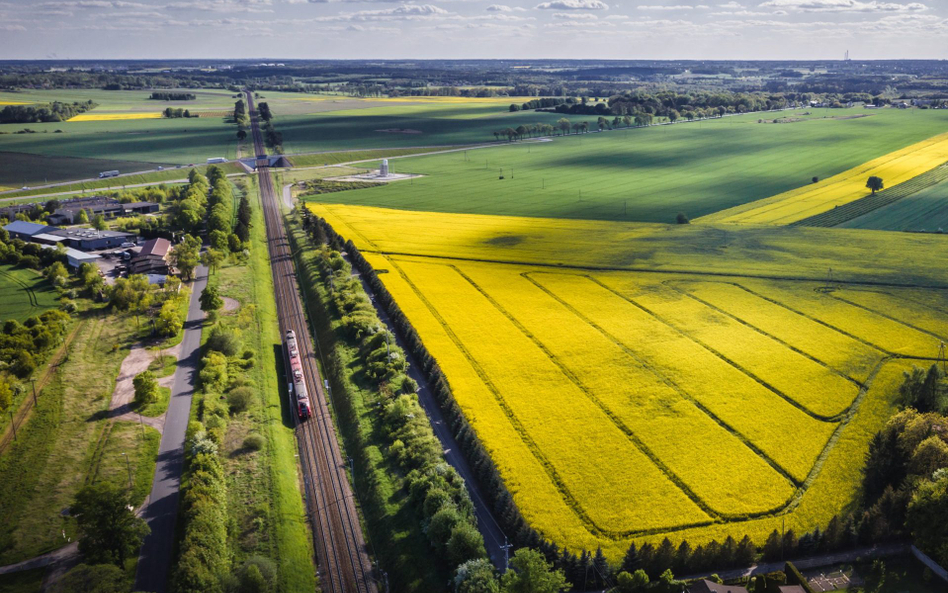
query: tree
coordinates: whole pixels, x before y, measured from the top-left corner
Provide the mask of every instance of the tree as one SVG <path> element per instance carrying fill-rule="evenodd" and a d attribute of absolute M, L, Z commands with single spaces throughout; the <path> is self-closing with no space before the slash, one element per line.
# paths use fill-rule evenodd
<path fill-rule="evenodd" d="M 209 270 L 211 274 L 215 273 L 220 267 L 224 260 L 224 255 L 219 249 L 212 248 L 205 251 L 201 256 L 201 261 Z"/>
<path fill-rule="evenodd" d="M 183 328 L 183 320 L 181 319 L 175 299 L 168 299 L 162 306 L 155 324 L 157 333 L 162 336 L 169 337 L 175 336 Z"/>
<path fill-rule="evenodd" d="M 870 176 L 867 181 L 866 186 L 868 188 L 871 190 L 873 195 L 878 191 L 884 189 L 883 179 L 879 177 L 875 176 Z"/>
<path fill-rule="evenodd" d="M 241 141 L 245 140 L 247 136 L 247 132 L 243 129 L 239 129 L 236 134 L 239 141 Z"/>
<path fill-rule="evenodd" d="M 79 564 L 67 572 L 47 590 L 51 593 L 113 593 L 129 590 L 131 584 L 124 571 L 120 568 L 111 564 L 99 564 L 95 565 Z"/>
<path fill-rule="evenodd" d="M 560 129 L 562 135 L 566 135 L 569 133 L 571 126 L 570 121 L 566 118 L 561 118 L 556 122 L 556 126 Z"/>
<path fill-rule="evenodd" d="M 483 558 L 468 561 L 458 566 L 453 581 L 454 593 L 499 593 L 500 587 L 495 575 L 494 567 L 488 559 Z"/>
<path fill-rule="evenodd" d="M 79 213 L 77 219 L 78 224 L 89 224 L 89 218 L 88 213 L 83 208 Z"/>
<path fill-rule="evenodd" d="M 537 550 L 526 548 L 522 548 L 516 551 L 510 562 L 511 569 L 504 574 L 501 580 L 502 589 L 504 593 L 558 593 L 567 587 L 567 582 L 562 570 L 554 570 L 552 565 L 547 563 L 543 555 Z"/>
<path fill-rule="evenodd" d="M 676 223 L 679 224 L 689 224 L 689 221 L 688 216 L 681 212 L 677 214 L 676 219 Z"/>
<path fill-rule="evenodd" d="M 8 409 L 12 402 L 12 390 L 10 384 L 6 381 L 0 378 L 0 413 L 4 413 Z"/>
<path fill-rule="evenodd" d="M 631 574 L 624 571 L 619 573 L 616 578 L 617 582 L 617 586 L 620 593 L 635 593 L 646 590 L 645 589 L 649 583 L 649 578 L 643 569 L 639 569 Z"/>
<path fill-rule="evenodd" d="M 812 183 L 818 183 L 819 179 L 818 175 L 811 178 Z"/>
<path fill-rule="evenodd" d="M 223 306 L 223 301 L 216 286 L 207 286 L 199 297 L 200 305 L 201 310 L 207 313 L 218 310 Z"/>
<path fill-rule="evenodd" d="M 136 552 L 144 538 L 150 531 L 145 521 L 137 517 L 130 508 L 129 496 L 126 491 L 107 482 L 100 482 L 82 488 L 77 494 L 70 510 L 71 515 L 75 517 L 80 534 L 79 551 L 89 560 L 96 563 L 113 563 L 124 569 L 126 559 Z"/>
<path fill-rule="evenodd" d="M 475 526 L 470 523 L 466 522 L 460 522 L 454 526 L 449 537 L 446 550 L 449 561 L 454 565 L 458 565 L 467 561 L 485 557 L 486 552 L 482 536 Z"/>
<path fill-rule="evenodd" d="M 193 273 L 199 262 L 198 249 L 187 242 L 183 242 L 175 246 L 171 253 L 172 262 L 184 279 L 189 279 L 193 278 Z"/>
<path fill-rule="evenodd" d="M 55 286 L 62 286 L 68 276 L 68 273 L 64 265 L 60 262 L 53 262 L 45 271 L 45 276 L 48 281 Z"/>
<path fill-rule="evenodd" d="M 134 401 L 139 406 L 143 406 L 157 401 L 158 395 L 158 384 L 155 375 L 151 372 L 147 370 L 135 376 L 133 380 L 134 394 Z"/>
<path fill-rule="evenodd" d="M 92 220 L 92 226 L 97 230 L 101 231 L 106 230 L 107 225 L 104 216 L 101 214 L 96 214 Z"/>

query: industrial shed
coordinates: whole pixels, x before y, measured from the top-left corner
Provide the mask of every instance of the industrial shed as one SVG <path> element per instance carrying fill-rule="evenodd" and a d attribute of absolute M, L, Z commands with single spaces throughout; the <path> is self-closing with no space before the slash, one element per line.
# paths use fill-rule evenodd
<path fill-rule="evenodd" d="M 65 238 L 65 244 L 69 247 L 86 251 L 112 248 L 120 246 L 124 243 L 129 241 L 136 236 L 130 233 L 114 231 L 101 231 L 85 228 L 76 228 L 74 229 L 57 229 L 49 232 L 49 234 Z"/>

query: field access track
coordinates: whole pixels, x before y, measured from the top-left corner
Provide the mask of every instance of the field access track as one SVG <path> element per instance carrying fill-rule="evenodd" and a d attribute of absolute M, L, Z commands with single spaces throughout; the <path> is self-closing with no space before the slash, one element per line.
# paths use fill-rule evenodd
<path fill-rule="evenodd" d="M 291 251 L 284 227 L 279 203 L 268 168 L 263 166 L 258 171 L 281 335 L 292 329 L 297 334 L 299 350 L 312 403 L 313 415 L 309 420 L 300 423 L 292 401 L 287 403 L 290 414 L 296 423 L 301 465 L 304 477 L 306 502 L 313 526 L 321 589 L 328 593 L 375 593 L 376 587 L 351 488 L 345 472 L 346 465 L 341 454 L 326 399 L 298 289 Z M 265 153 L 252 94 L 248 92 L 247 98 L 252 124 L 252 131 L 257 156 Z"/>

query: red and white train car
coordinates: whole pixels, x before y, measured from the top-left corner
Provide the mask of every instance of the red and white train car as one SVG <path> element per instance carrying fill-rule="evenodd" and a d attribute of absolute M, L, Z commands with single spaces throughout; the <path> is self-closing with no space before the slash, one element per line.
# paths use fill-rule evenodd
<path fill-rule="evenodd" d="M 295 399 L 298 415 L 301 420 L 305 420 L 309 418 L 311 414 L 311 407 L 298 348 L 297 339 L 294 331 L 287 330 L 285 340 L 285 345 L 290 365 L 291 378 L 290 379 L 290 395 Z"/>

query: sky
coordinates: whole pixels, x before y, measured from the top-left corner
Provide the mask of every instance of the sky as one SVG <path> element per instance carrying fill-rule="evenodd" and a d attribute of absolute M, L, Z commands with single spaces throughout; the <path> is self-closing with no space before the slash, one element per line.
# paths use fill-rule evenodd
<path fill-rule="evenodd" d="M 142 59 L 175 58 L 370 59 L 559 58 L 640 59 L 842 59 L 848 49 L 853 60 L 915 58 L 948 59 L 948 0 L 714 0 L 59 0 L 0 0 L 0 59 Z"/>

